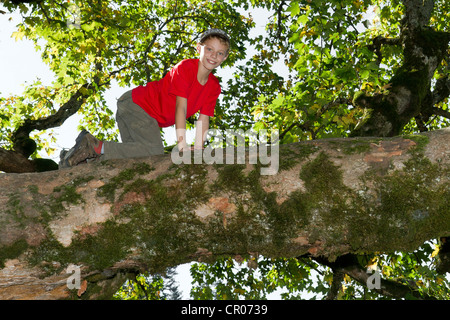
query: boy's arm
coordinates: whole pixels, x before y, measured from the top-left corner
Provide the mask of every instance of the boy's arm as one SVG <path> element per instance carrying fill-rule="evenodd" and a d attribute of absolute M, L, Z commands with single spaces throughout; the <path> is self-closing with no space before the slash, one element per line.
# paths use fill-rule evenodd
<path fill-rule="evenodd" d="M 183 149 L 187 148 L 186 139 L 186 121 L 187 103 L 187 99 L 179 96 L 177 96 L 176 99 L 175 122 L 177 142 L 178 147 L 179 151 L 183 151 Z"/>
<path fill-rule="evenodd" d="M 197 149 L 202 149 L 204 144 L 205 135 L 209 128 L 209 116 L 202 114 L 200 114 L 197 122 L 196 129 L 196 134 L 194 148 Z"/>

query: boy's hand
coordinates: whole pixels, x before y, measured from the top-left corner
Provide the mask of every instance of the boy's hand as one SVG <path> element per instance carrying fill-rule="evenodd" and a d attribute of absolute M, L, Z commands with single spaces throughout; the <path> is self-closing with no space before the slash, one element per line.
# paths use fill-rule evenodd
<path fill-rule="evenodd" d="M 191 146 L 189 146 L 184 143 L 179 143 L 177 146 L 179 152 L 183 152 L 192 150 L 191 149 Z"/>
<path fill-rule="evenodd" d="M 193 146 L 189 145 L 185 145 L 181 146 L 179 145 L 177 146 L 179 151 L 181 152 L 197 150 L 202 150 L 205 148 L 203 147 Z"/>

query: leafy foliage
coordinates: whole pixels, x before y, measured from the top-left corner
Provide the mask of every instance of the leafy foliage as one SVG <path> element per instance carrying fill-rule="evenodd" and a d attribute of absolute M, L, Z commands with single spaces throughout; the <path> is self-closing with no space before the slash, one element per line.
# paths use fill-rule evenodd
<path fill-rule="evenodd" d="M 225 28 L 233 40 L 233 49 L 226 63 L 232 64 L 246 55 L 244 43 L 248 37 L 248 30 L 253 24 L 252 20 L 238 13 L 231 2 L 194 0 L 181 2 L 172 0 L 167 1 L 100 1 L 96 2 L 84 1 L 46 1 L 35 4 L 30 8 L 22 4 L 19 8 L 24 16 L 23 21 L 12 35 L 17 40 L 25 38 L 33 41 L 37 50 L 41 53 L 42 61 L 47 64 L 56 77 L 51 86 L 45 86 L 39 81 L 30 85 L 21 96 L 2 99 L 1 118 L 2 122 L 0 143 L 7 146 L 11 144 L 11 134 L 27 119 L 41 119 L 53 114 L 83 85 L 87 83 L 93 84 L 90 89 L 82 88 L 85 95 L 83 106 L 77 111 L 83 116 L 80 124 L 101 139 L 115 139 L 117 135 L 113 114 L 109 106 L 105 104 L 104 93 L 109 87 L 112 80 L 123 86 L 137 86 L 153 80 L 159 79 L 175 64 L 181 60 L 195 56 L 195 44 L 202 32 L 213 27 Z M 45 141 L 38 140 L 39 150 L 45 147 Z"/>
<path fill-rule="evenodd" d="M 388 83 L 402 63 L 402 49 L 394 40 L 399 34 L 404 7 L 397 0 L 394 5 L 386 1 L 318 1 L 279 1 L 259 2 L 255 4 L 275 11 L 266 27 L 267 35 L 256 37 L 254 41 L 257 52 L 243 67 L 238 67 L 233 79 L 228 82 L 230 93 L 223 99 L 230 104 L 234 103 L 235 108 L 228 108 L 228 123 L 238 123 L 257 128 L 278 128 L 282 134 L 284 143 L 310 139 L 345 136 L 368 116 L 367 112 L 355 106 L 354 99 L 362 92 L 367 94 L 384 93 L 389 87 Z M 443 17 L 448 15 L 448 5 L 441 1 L 437 1 L 438 8 L 432 18 L 433 26 L 436 30 L 448 31 L 448 25 L 442 22 Z M 427 126 L 431 129 L 449 126 L 448 119 L 435 116 L 428 119 Z M 386 37 L 394 44 L 380 47 L 379 51 L 375 50 L 373 40 L 379 37 Z M 435 75 L 436 79 L 449 77 L 448 62 L 444 61 Z M 252 86 L 250 81 L 257 73 L 259 86 L 252 90 L 247 89 Z M 418 132 L 413 118 L 405 131 L 410 132 Z M 444 110 L 448 110 L 448 98 L 436 105 Z M 280 62 L 284 62 L 284 68 L 280 68 Z"/>
<path fill-rule="evenodd" d="M 196 263 L 191 265 L 192 286 L 190 295 L 193 300 L 263 300 L 275 297 L 280 297 L 285 300 L 326 299 L 332 287 L 335 274 L 332 269 L 323 266 L 308 257 L 271 259 L 259 256 L 245 259 L 240 257 L 219 259 L 214 264 Z M 450 299 L 449 278 L 435 272 L 436 256 L 439 246 L 435 243 L 428 242 L 414 252 L 408 253 L 397 252 L 388 254 L 380 254 L 364 255 L 359 257 L 361 265 L 365 270 L 370 268 L 379 270 L 382 279 L 410 287 L 425 298 L 431 298 L 446 300 Z M 373 300 L 398 299 L 401 297 L 383 295 L 374 290 L 368 289 L 367 284 L 362 284 L 346 274 L 338 289 L 337 300 Z M 166 299 L 166 296 L 151 295 L 152 288 L 157 288 L 157 292 L 162 292 L 165 285 L 160 276 L 150 278 L 137 278 L 135 282 L 131 282 L 123 287 L 115 297 L 133 299 L 137 298 L 146 299 Z M 403 299 L 417 299 L 412 295 L 405 295 Z M 147 295 L 142 294 L 145 287 Z M 137 282 L 145 280 L 144 283 Z"/>
<path fill-rule="evenodd" d="M 176 270 L 170 267 L 167 271 L 165 276 L 157 274 L 156 275 L 142 274 L 137 275 L 132 279 L 127 281 L 118 292 L 114 295 L 114 299 L 123 300 L 181 300 L 181 294 L 178 289 L 175 278 L 177 274 Z"/>
<path fill-rule="evenodd" d="M 114 296 L 115 299 L 122 300 L 162 300 L 161 293 L 163 289 L 163 278 L 158 275 L 148 278 L 148 276 L 142 274 L 137 276 L 136 276 L 134 280 L 128 280 L 122 287 Z"/>
<path fill-rule="evenodd" d="M 191 296 L 195 299 L 216 299 L 223 300 L 232 299 L 236 300 L 243 299 L 266 299 L 269 294 L 285 289 L 287 291 L 280 294 L 283 299 L 293 299 L 298 298 L 301 291 L 313 287 L 312 268 L 296 259 L 266 259 L 262 257 L 258 259 L 254 258 L 249 259 L 247 265 L 239 265 L 230 258 L 216 261 L 213 265 L 199 264 L 194 264 L 191 268 L 191 273 L 193 277 L 193 287 L 191 291 Z"/>

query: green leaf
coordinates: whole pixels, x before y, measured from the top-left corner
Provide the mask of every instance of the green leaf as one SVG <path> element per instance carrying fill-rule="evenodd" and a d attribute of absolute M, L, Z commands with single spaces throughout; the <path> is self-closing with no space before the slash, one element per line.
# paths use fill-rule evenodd
<path fill-rule="evenodd" d="M 291 12 L 291 16 L 295 16 L 299 14 L 300 12 L 300 7 L 298 2 L 294 2 L 293 0 L 287 10 L 290 12 Z"/>
<path fill-rule="evenodd" d="M 306 25 L 306 23 L 307 23 L 309 19 L 307 14 L 303 14 L 305 15 L 301 15 L 299 18 L 298 16 L 297 23 L 301 25 Z"/>

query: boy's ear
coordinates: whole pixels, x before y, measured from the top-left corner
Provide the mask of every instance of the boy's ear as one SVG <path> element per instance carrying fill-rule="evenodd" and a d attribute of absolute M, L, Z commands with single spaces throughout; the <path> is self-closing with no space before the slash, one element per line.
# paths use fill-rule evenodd
<path fill-rule="evenodd" d="M 197 42 L 196 49 L 199 55 L 201 52 L 201 45 L 202 44 L 198 43 Z"/>

